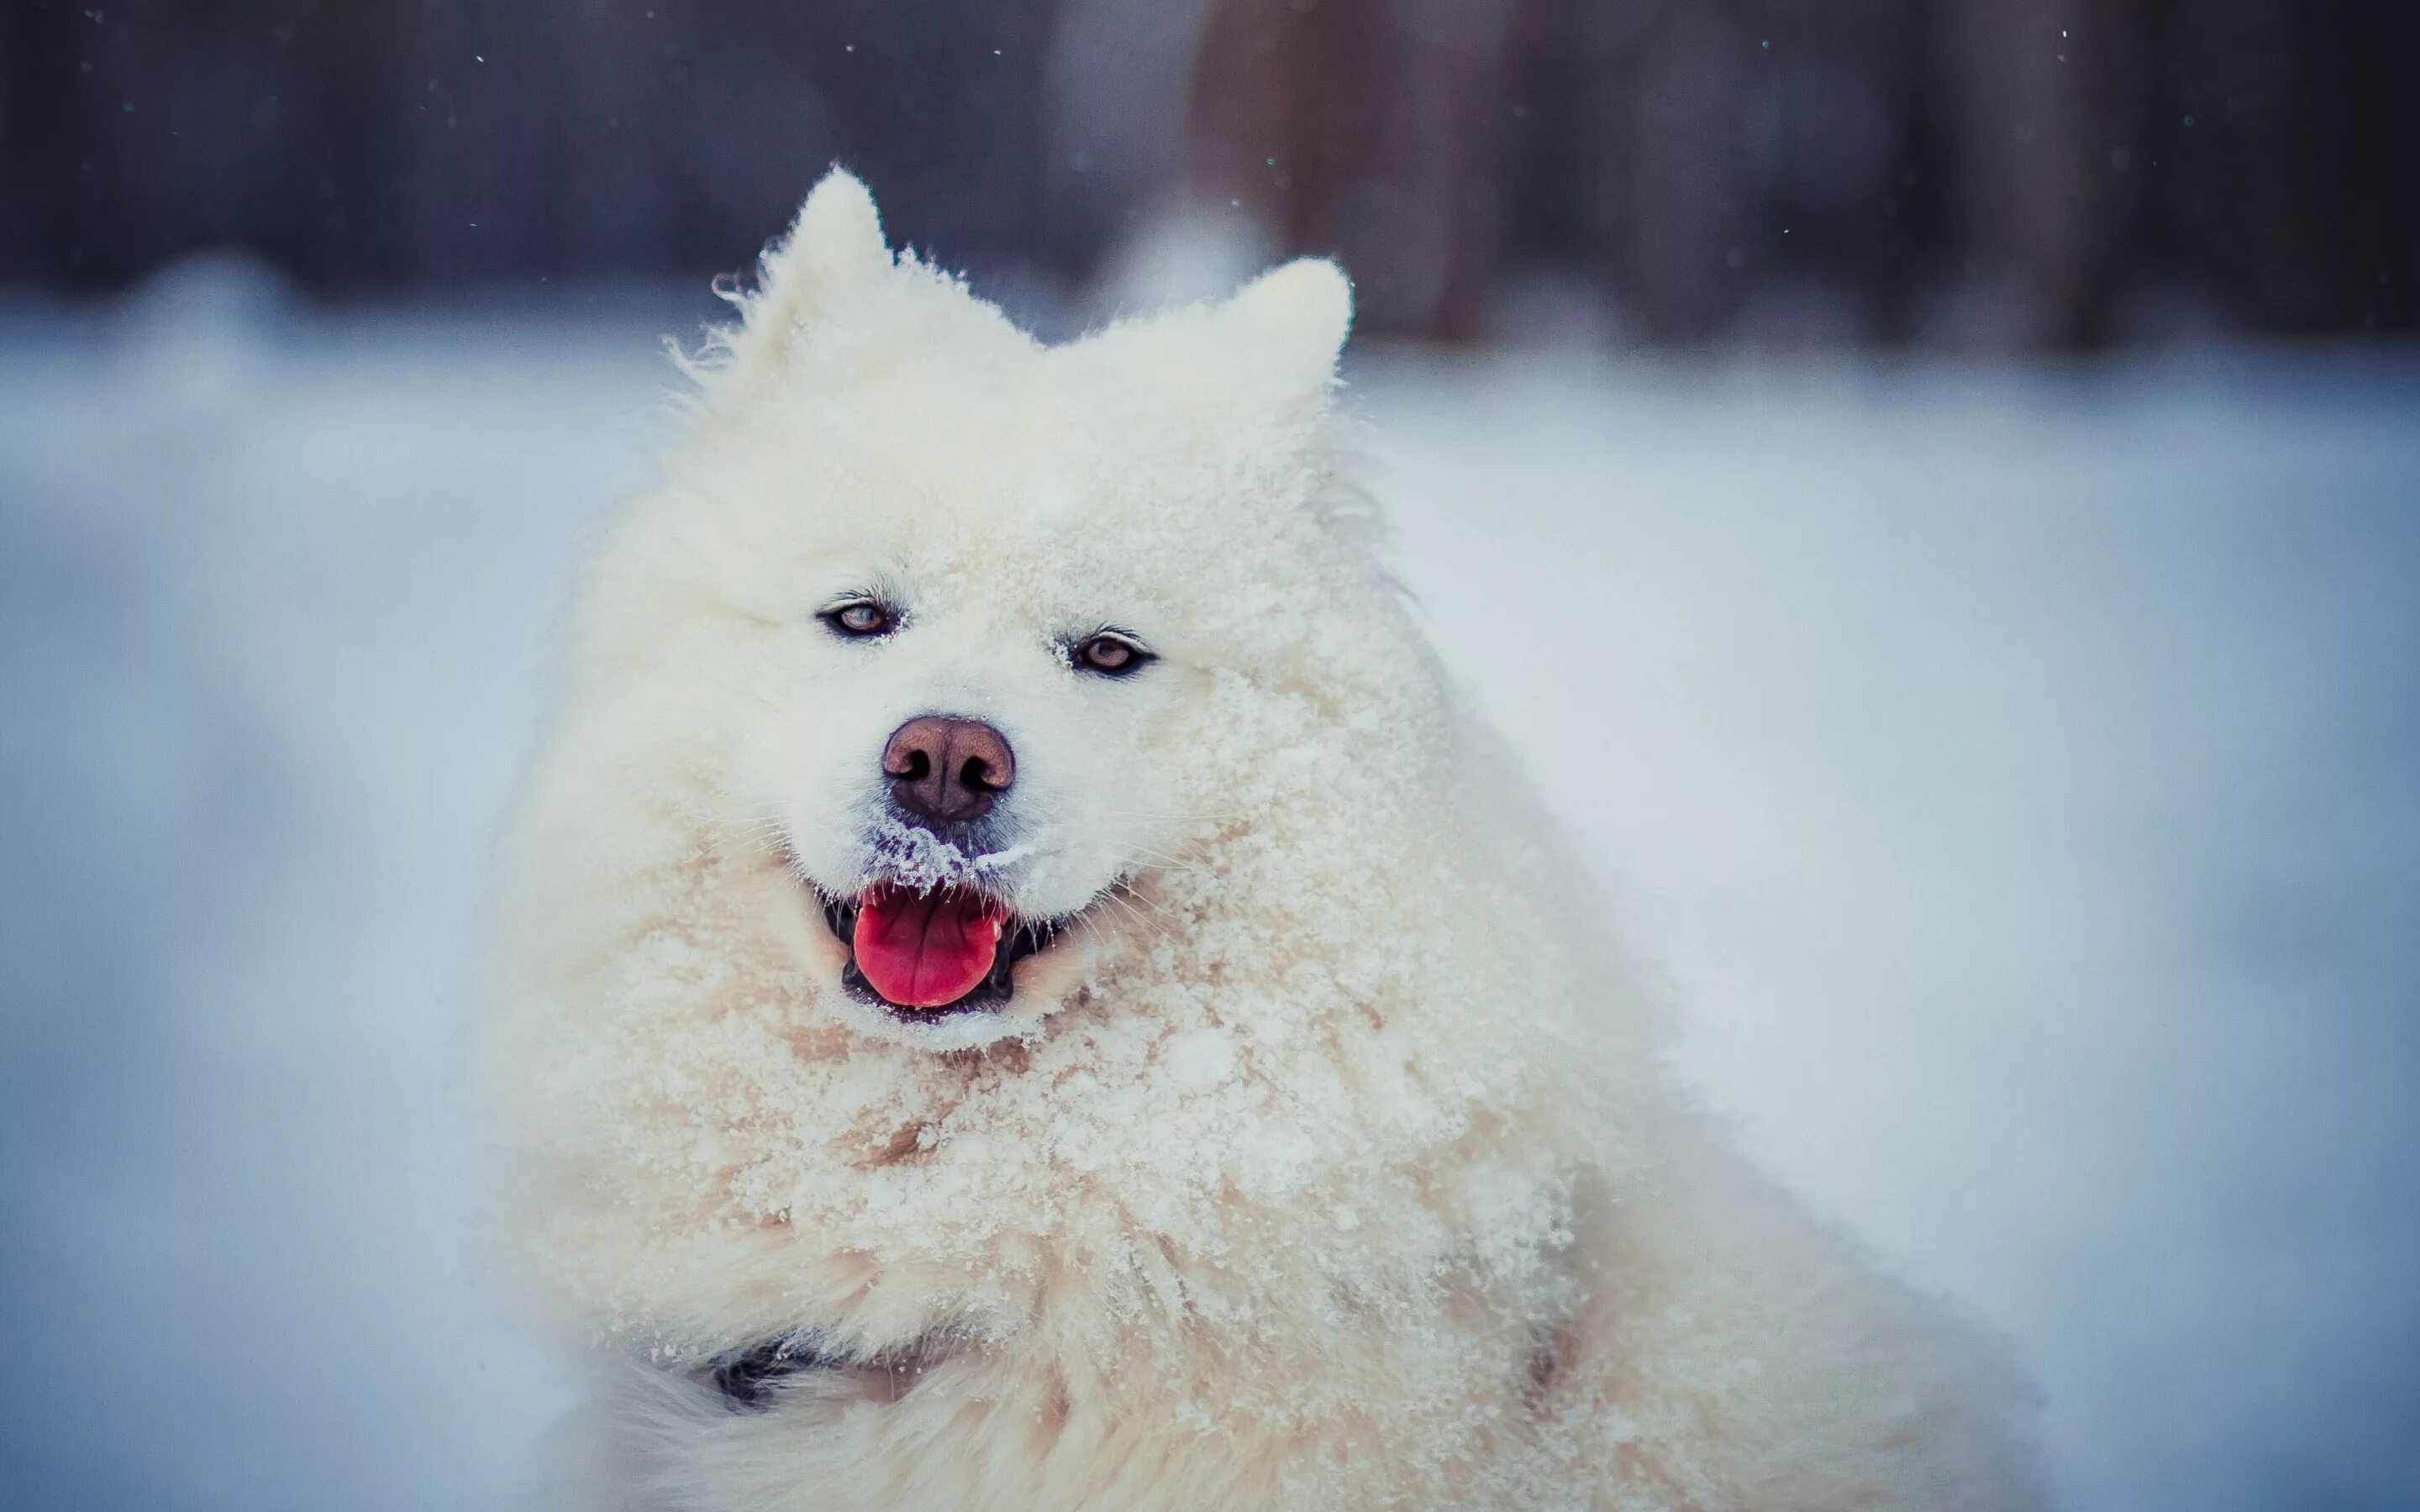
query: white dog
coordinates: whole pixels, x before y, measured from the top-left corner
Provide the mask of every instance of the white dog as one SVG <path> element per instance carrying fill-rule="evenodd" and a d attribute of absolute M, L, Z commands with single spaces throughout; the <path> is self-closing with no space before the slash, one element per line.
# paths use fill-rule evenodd
<path fill-rule="evenodd" d="M 1439 671 L 1377 549 L 1373 510 L 1345 480 L 1330 403 L 1350 290 L 1328 262 L 1287 264 L 1233 298 L 1045 348 L 944 274 L 887 248 L 865 188 L 841 172 L 822 181 L 706 363 L 696 420 L 659 487 L 627 509 L 590 566 L 570 628 L 562 704 L 505 839 L 484 1057 L 515 1149 L 536 1276 L 596 1365 L 594 1396 L 566 1435 L 562 1503 L 610 1508 L 2005 1508 L 2036 1501 L 2007 1422 L 2019 1388 L 1978 1344 L 1752 1173 L 1661 1075 L 1658 1015 L 1602 942 L 1594 895 L 1519 775 Z"/>

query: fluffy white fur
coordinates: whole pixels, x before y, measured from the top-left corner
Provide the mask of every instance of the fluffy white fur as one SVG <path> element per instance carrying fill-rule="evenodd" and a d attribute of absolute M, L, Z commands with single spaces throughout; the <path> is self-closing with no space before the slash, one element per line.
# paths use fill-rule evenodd
<path fill-rule="evenodd" d="M 837 172 L 819 185 L 700 375 L 704 394 L 660 487 L 628 507 L 592 563 L 572 621 L 562 703 L 505 838 L 483 1058 L 512 1143 L 538 1288 L 593 1364 L 594 1396 L 565 1435 L 562 1504 L 596 1508 L 2005 1508 L 2035 1504 L 2006 1421 L 2018 1389 L 1990 1353 L 1748 1168 L 1661 1075 L 1658 1015 L 1605 943 L 1594 893 L 1500 748 L 1442 677 L 1380 555 L 1371 509 L 1344 479 L 1331 399 L 1350 291 L 1331 264 L 1289 264 L 1233 299 L 1042 347 L 947 276 L 887 248 L 863 186 Z M 918 862 L 985 879 L 1034 917 L 1084 910 L 1062 945 L 1021 964 L 1010 1011 L 917 1026 L 847 997 L 817 902 L 899 864 L 873 791 L 879 743 L 903 717 L 935 709 L 989 718 L 1016 747 L 1016 845 Z M 711 1363 L 784 1336 L 859 1364 L 786 1377 L 753 1409 L 714 1391 Z M 1057 646 L 1103 624 L 1134 629 L 1162 660 L 1124 682 L 1070 671 Z M 832 594 L 876 587 L 908 608 L 908 627 L 880 644 L 843 643 L 815 616 Z"/>

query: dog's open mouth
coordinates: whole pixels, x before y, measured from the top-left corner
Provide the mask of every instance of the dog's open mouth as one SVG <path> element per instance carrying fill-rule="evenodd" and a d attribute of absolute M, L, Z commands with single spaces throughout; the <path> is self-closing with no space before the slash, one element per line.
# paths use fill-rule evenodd
<path fill-rule="evenodd" d="M 997 899 L 976 888 L 945 886 L 925 890 L 878 882 L 853 899 L 827 901 L 823 910 L 833 933 L 851 949 L 841 974 L 843 989 L 898 1016 L 924 1021 L 962 1012 L 998 1011 L 1013 997 L 1013 967 L 1022 959 L 1049 947 L 1060 930 L 1056 922 L 1020 920 Z"/>

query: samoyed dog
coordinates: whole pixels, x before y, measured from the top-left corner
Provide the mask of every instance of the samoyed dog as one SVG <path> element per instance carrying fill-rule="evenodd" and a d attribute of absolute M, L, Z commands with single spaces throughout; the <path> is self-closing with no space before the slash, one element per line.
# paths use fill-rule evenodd
<path fill-rule="evenodd" d="M 1333 407 L 1350 287 L 1329 262 L 1289 263 L 1233 297 L 1047 347 L 884 237 L 865 187 L 840 171 L 823 179 L 696 370 L 702 393 L 659 486 L 619 516 L 588 566 L 568 627 L 560 703 L 504 838 L 481 1028 L 535 1290 L 585 1361 L 586 1400 L 563 1433 L 557 1504 L 577 1508 L 692 1509 L 2016 1508 L 2037 1501 L 2010 1416 L 2024 1393 L 1991 1351 L 1757 1174 L 1662 1072 L 1659 1012 L 1607 945 L 1595 894 L 1522 773 L 1440 670 L 1388 563 Z"/>

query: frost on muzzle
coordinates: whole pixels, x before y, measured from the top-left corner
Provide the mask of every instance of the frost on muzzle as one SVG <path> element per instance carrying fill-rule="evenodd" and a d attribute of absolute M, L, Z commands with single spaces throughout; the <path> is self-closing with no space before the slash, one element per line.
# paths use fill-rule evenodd
<path fill-rule="evenodd" d="M 998 1011 L 1014 997 L 1014 966 L 1052 945 L 1066 921 L 1023 919 L 992 885 L 999 872 L 1016 858 L 1023 847 L 986 853 L 974 841 L 990 831 L 986 821 L 1016 781 L 1016 755 L 1004 736 L 986 722 L 931 714 L 904 722 L 886 742 L 880 764 L 892 811 L 880 817 L 871 841 L 875 878 L 853 897 L 826 897 L 822 909 L 830 931 L 850 949 L 839 980 L 844 990 L 905 1020 L 926 1021 L 960 1012 Z"/>

